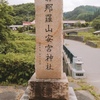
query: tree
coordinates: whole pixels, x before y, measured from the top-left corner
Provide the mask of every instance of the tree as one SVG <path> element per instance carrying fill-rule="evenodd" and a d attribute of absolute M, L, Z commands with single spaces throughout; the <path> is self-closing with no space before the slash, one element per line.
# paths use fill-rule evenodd
<path fill-rule="evenodd" d="M 64 15 L 64 19 L 71 20 L 84 20 L 90 22 L 95 18 L 99 16 L 100 14 L 100 7 L 90 6 L 80 6 L 76 8 L 72 11 L 68 12 L 65 12 Z"/>
<path fill-rule="evenodd" d="M 8 2 L 4 0 L 0 0 L 0 4 L 3 4 Z"/>
<path fill-rule="evenodd" d="M 13 5 L 14 10 L 14 14 L 11 15 L 14 17 L 14 21 L 16 25 L 20 25 L 24 22 L 22 21 L 30 21 L 30 22 L 34 20 L 35 18 L 35 4 L 31 3 L 25 3 L 27 4 Z"/>
<path fill-rule="evenodd" d="M 92 26 L 94 27 L 94 29 L 99 30 L 100 30 L 100 16 L 98 17 L 93 20 Z"/>
<path fill-rule="evenodd" d="M 75 23 L 76 28 L 77 27 L 81 27 L 81 23 L 80 22 L 76 22 L 78 23 Z"/>
<path fill-rule="evenodd" d="M 7 39 L 10 34 L 10 30 L 8 26 L 12 24 L 13 22 L 12 18 L 14 18 L 10 15 L 13 11 L 13 10 L 11 6 L 8 6 L 7 2 L 5 0 L 1 0 L 0 3 L 0 42 L 4 42 L 8 40 Z"/>

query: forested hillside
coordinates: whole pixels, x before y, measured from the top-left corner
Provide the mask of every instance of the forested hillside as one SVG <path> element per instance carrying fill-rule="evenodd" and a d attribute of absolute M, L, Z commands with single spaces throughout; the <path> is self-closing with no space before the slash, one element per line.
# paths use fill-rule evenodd
<path fill-rule="evenodd" d="M 90 6 L 78 6 L 80 7 L 76 7 L 73 11 L 67 12 L 64 13 L 64 19 L 67 20 L 65 19 L 76 20 L 82 20 L 91 21 L 100 15 L 100 7 Z M 13 5 L 14 13 L 12 14 L 14 17 L 14 21 L 15 23 L 13 24 L 22 24 L 23 21 L 33 21 L 35 18 L 35 5 L 32 3 L 25 3 L 27 4 Z"/>
<path fill-rule="evenodd" d="M 12 14 L 14 17 L 14 21 L 15 23 L 13 24 L 22 24 L 23 21 L 33 21 L 35 17 L 34 18 L 35 14 L 35 7 L 33 3 L 27 3 L 27 4 L 13 5 L 14 13 Z"/>
<path fill-rule="evenodd" d="M 76 8 L 72 11 L 69 12 L 65 12 L 64 15 L 64 19 L 69 19 L 73 20 L 77 19 L 78 20 L 82 20 L 91 21 L 100 15 L 100 7 L 90 6 L 80 6 Z"/>

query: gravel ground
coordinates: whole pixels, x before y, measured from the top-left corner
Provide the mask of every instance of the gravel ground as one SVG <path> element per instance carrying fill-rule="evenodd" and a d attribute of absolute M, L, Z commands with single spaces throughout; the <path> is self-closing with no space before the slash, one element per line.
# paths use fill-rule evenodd
<path fill-rule="evenodd" d="M 26 88 L 27 87 L 23 87 L 17 86 L 19 87 L 13 86 L 0 86 L 0 100 L 20 100 L 20 98 L 23 94 Z"/>

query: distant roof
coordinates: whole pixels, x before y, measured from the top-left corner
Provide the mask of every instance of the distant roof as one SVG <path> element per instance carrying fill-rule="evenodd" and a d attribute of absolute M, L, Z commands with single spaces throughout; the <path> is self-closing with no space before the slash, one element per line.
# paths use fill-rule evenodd
<path fill-rule="evenodd" d="M 26 25 L 31 25 L 31 22 L 23 22 L 24 27 Z"/>
<path fill-rule="evenodd" d="M 72 24 L 74 24 L 80 22 L 82 24 L 86 23 L 86 21 L 84 20 L 67 20 L 63 21 L 63 23 Z"/>
<path fill-rule="evenodd" d="M 33 22 L 25 22 L 24 20 L 23 25 L 25 26 L 30 25 L 34 25 L 35 24 L 35 20 L 31 21 Z"/>
<path fill-rule="evenodd" d="M 35 24 L 35 20 L 34 19 L 31 23 L 31 24 Z"/>

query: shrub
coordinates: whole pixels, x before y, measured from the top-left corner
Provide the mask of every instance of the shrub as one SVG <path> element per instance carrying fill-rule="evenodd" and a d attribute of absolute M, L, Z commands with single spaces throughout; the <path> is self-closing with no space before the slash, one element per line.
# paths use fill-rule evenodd
<path fill-rule="evenodd" d="M 25 54 L 28 53 L 35 53 L 35 42 L 29 41 L 17 41 L 13 42 L 15 41 L 11 41 L 6 44 L 1 44 L 0 47 L 0 53 L 5 54 L 10 53 L 8 52 L 19 53 Z"/>
<path fill-rule="evenodd" d="M 15 83 L 19 84 L 26 83 L 32 75 L 33 74 L 35 70 L 34 65 L 34 54 L 30 53 L 32 54 L 25 54 L 27 55 L 21 54 L 9 53 L 5 55 L 0 55 L 0 82 L 4 82 Z"/>
<path fill-rule="evenodd" d="M 1 43 L 0 44 L 0 54 L 6 54 L 10 52 L 17 53 L 28 53 L 33 52 L 34 54 L 35 50 L 35 36 L 31 36 L 27 34 L 13 33 L 12 34 L 10 37 L 8 42 L 4 43 L 5 42 Z"/>
<path fill-rule="evenodd" d="M 100 16 L 99 16 L 93 20 L 92 26 L 93 26 L 95 30 L 100 30 Z"/>
<path fill-rule="evenodd" d="M 16 34 L 15 37 L 16 40 L 30 40 L 35 41 L 35 36 L 30 35 L 26 34 L 21 34 L 23 33 L 19 34 Z"/>
<path fill-rule="evenodd" d="M 34 67 L 35 56 L 34 58 L 35 48 L 35 36 L 31 36 L 27 34 L 17 33 L 14 32 L 9 38 L 8 40 L 10 41 L 6 42 L 0 43 L 0 82 L 4 83 L 4 84 L 8 83 L 6 84 L 12 83 L 19 84 L 23 84 L 27 83 L 27 82 L 34 72 L 35 68 Z"/>
<path fill-rule="evenodd" d="M 92 34 L 94 33 L 88 32 L 79 32 L 78 36 L 79 35 L 80 36 L 84 36 L 84 41 L 86 42 L 88 40 L 92 41 L 96 41 L 100 40 L 98 36 L 94 35 Z"/>
<path fill-rule="evenodd" d="M 25 30 L 25 27 L 20 27 L 17 29 L 19 33 L 25 32 L 26 28 Z"/>

